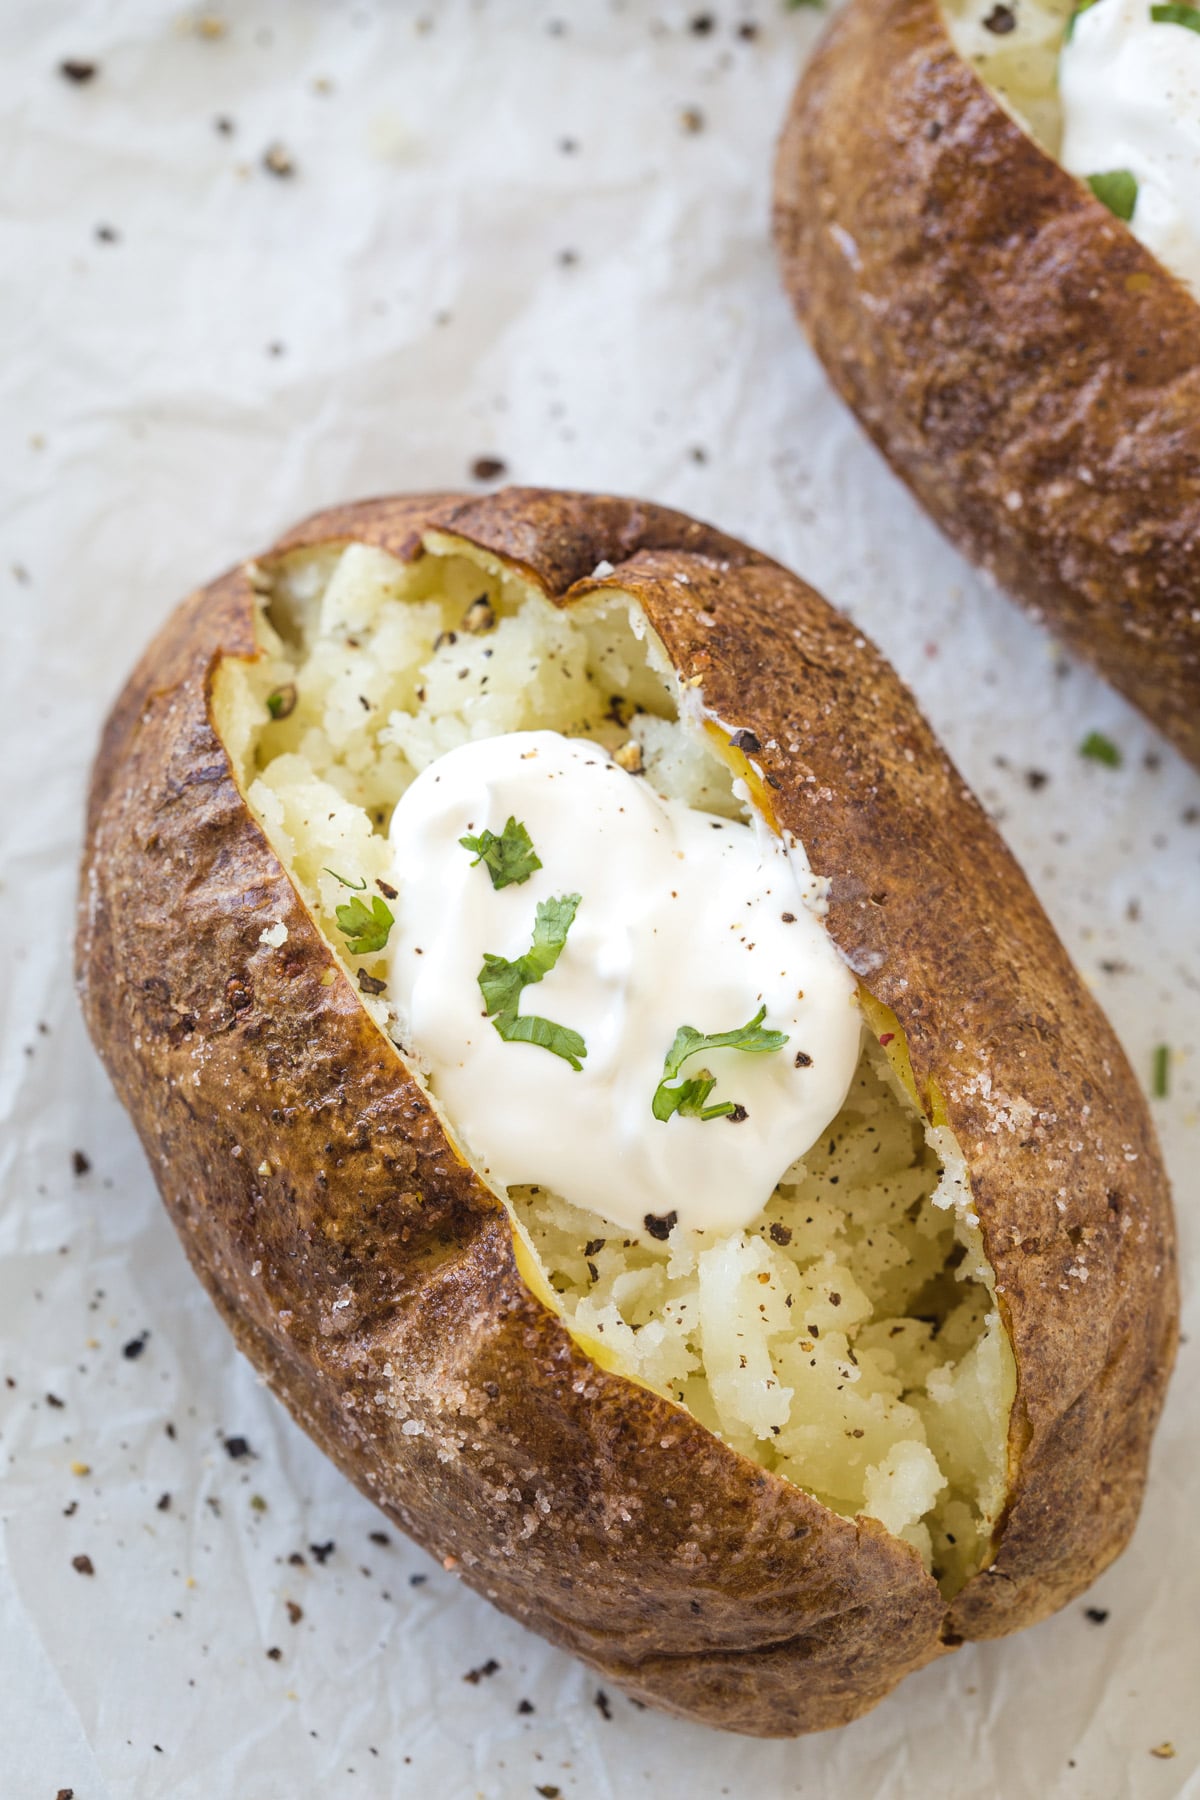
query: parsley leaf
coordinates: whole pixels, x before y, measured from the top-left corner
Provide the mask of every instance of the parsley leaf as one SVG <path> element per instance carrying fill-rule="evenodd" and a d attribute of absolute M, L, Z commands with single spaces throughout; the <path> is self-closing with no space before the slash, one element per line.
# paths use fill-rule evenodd
<path fill-rule="evenodd" d="M 478 837 L 466 835 L 458 840 L 461 846 L 476 853 L 471 866 L 477 866 L 481 861 L 487 867 L 494 889 L 499 890 L 510 884 L 521 884 L 543 865 L 534 851 L 526 826 L 510 816 L 500 837 L 487 828 Z"/>
<path fill-rule="evenodd" d="M 735 1110 L 735 1104 L 732 1100 L 706 1107 L 705 1103 L 717 1079 L 706 1069 L 701 1069 L 696 1076 L 682 1081 L 678 1086 L 669 1087 L 665 1081 L 659 1084 L 652 1101 L 652 1110 L 656 1119 L 665 1122 L 677 1111 L 681 1117 L 695 1117 L 705 1120 L 720 1116 L 726 1116 Z"/>
<path fill-rule="evenodd" d="M 553 969 L 566 942 L 567 935 L 574 921 L 581 897 L 576 893 L 538 902 L 531 950 L 520 962 L 535 965 L 539 973 L 528 976 L 528 980 L 538 980 Z"/>
<path fill-rule="evenodd" d="M 664 1074 L 668 1079 L 677 1075 L 684 1062 L 699 1051 L 721 1048 L 731 1048 L 750 1053 L 770 1052 L 783 1048 L 789 1040 L 786 1033 L 762 1029 L 762 1022 L 766 1015 L 765 1004 L 747 1025 L 722 1034 L 706 1035 L 685 1024 L 679 1028 L 664 1063 Z"/>
<path fill-rule="evenodd" d="M 1102 732 L 1092 730 L 1080 744 L 1079 750 L 1080 756 L 1103 763 L 1106 767 L 1117 768 L 1122 765 L 1123 758 L 1120 748 Z"/>
<path fill-rule="evenodd" d="M 1097 174 L 1086 177 L 1086 183 L 1096 197 L 1119 219 L 1128 222 L 1133 218 L 1138 196 L 1138 182 L 1130 171 L 1121 169 Z"/>
<path fill-rule="evenodd" d="M 667 1085 L 679 1075 L 684 1063 L 698 1052 L 721 1048 L 730 1048 L 749 1053 L 773 1052 L 783 1048 L 789 1040 L 787 1034 L 761 1028 L 766 1011 L 765 1004 L 747 1024 L 726 1033 L 707 1035 L 686 1024 L 679 1027 L 664 1061 L 664 1076 L 652 1098 L 652 1110 L 656 1119 L 665 1122 L 677 1111 L 681 1116 L 706 1119 L 733 1114 L 740 1109 L 734 1101 L 705 1106 L 716 1080 L 708 1070 L 701 1070 L 697 1076 L 684 1079 L 676 1088 Z"/>
<path fill-rule="evenodd" d="M 517 1010 L 524 987 L 539 982 L 555 967 L 580 903 L 580 894 L 571 894 L 538 902 L 530 950 L 514 961 L 486 952 L 478 980 L 486 1011 L 499 1035 L 506 1041 L 530 1043 L 556 1054 L 580 1072 L 587 1050 L 581 1034 L 537 1015 L 519 1016 Z"/>
<path fill-rule="evenodd" d="M 1150 5 L 1150 16 L 1153 23 L 1173 23 L 1200 33 L 1200 9 L 1193 5 L 1169 3 Z"/>
<path fill-rule="evenodd" d="M 361 956 L 373 954 L 382 950 L 386 946 L 394 918 L 385 900 L 373 895 L 369 909 L 358 897 L 337 907 L 335 915 L 338 927 L 347 938 L 347 948 L 352 955 Z"/>
<path fill-rule="evenodd" d="M 496 1030 L 505 1041 L 529 1043 L 547 1050 L 567 1061 L 576 1072 L 580 1071 L 587 1052 L 585 1041 L 578 1032 L 537 1015 L 519 1015 L 503 1014 L 493 1020 Z"/>

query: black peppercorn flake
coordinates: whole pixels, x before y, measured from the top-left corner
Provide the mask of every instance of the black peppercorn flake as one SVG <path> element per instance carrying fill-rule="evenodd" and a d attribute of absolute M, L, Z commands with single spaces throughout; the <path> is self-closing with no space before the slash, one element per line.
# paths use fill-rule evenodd
<path fill-rule="evenodd" d="M 487 482 L 503 478 L 507 472 L 507 466 L 504 460 L 498 457 L 484 455 L 476 458 L 471 465 L 471 477 L 478 481 Z"/>
<path fill-rule="evenodd" d="M 748 729 L 742 728 L 734 731 L 728 741 L 730 746 L 739 750 L 746 754 L 755 754 L 761 751 L 761 744 L 756 734 Z"/>

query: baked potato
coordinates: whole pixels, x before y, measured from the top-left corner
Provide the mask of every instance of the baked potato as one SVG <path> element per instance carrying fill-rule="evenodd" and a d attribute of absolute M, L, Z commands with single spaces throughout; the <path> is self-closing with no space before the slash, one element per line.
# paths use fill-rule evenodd
<path fill-rule="evenodd" d="M 1114 1037 L 1020 873 L 905 689 L 871 645 L 800 580 L 762 554 L 667 509 L 604 496 L 510 489 L 485 498 L 418 496 L 339 507 L 293 529 L 271 552 L 192 595 L 145 654 L 109 719 L 93 773 L 77 930 L 78 990 L 95 1043 L 128 1110 L 189 1257 L 241 1348 L 305 1429 L 396 1524 L 502 1609 L 584 1659 L 632 1695 L 686 1717 L 757 1736 L 838 1726 L 873 1706 L 907 1673 L 964 1641 L 1033 1623 L 1077 1594 L 1119 1552 L 1134 1525 L 1172 1354 L 1177 1310 L 1171 1202 L 1147 1109 Z M 387 830 L 460 757 L 528 732 L 578 750 L 631 806 L 636 794 L 719 834 L 749 831 L 813 871 L 806 927 L 844 981 L 843 1013 L 774 1067 L 801 1072 L 854 1008 L 852 1057 L 818 1139 L 735 1229 L 686 1228 L 690 1196 L 630 1227 L 622 1215 L 637 1176 L 602 1140 L 588 1146 L 609 1184 L 599 1212 L 517 1176 L 487 1179 L 394 1000 L 406 879 L 418 866 L 418 837 Z M 419 902 L 428 925 L 458 908 L 527 906 L 525 877 L 555 844 L 498 812 Z M 657 1145 L 754 1140 L 735 1095 L 664 1123 L 647 1094 L 638 1112 Z M 534 1035 L 507 1054 L 546 1085 L 542 1122 L 589 1078 Z M 717 1050 L 747 1083 L 771 1058 Z M 700 1010 L 709 976 L 698 948 L 689 971 Z"/>
<path fill-rule="evenodd" d="M 950 538 L 1140 708 L 1193 763 L 1200 763 L 1200 220 L 1200 192 L 1200 43 L 1191 9 L 1104 0 L 1073 9 L 1066 0 L 888 0 L 852 0 L 835 18 L 797 88 L 777 151 L 773 221 L 784 281 L 799 318 L 834 385 L 895 469 Z M 1114 84 L 1145 41 L 1170 72 L 1119 94 Z M 1065 124 L 1057 70 L 1066 34 L 1063 70 L 1085 52 L 1089 60 Z M 1126 27 L 1128 37 L 1110 51 L 1085 40 Z M 1168 207 L 1153 179 L 1167 168 L 1175 185 Z M 1171 127 L 1191 148 L 1147 142 Z M 1194 61 L 1190 89 L 1181 65 Z"/>

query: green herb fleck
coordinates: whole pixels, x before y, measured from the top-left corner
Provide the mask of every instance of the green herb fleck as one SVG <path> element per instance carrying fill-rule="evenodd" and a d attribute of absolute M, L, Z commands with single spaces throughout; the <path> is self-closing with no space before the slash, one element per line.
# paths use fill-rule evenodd
<path fill-rule="evenodd" d="M 267 709 L 273 721 L 287 718 L 294 710 L 297 703 L 297 690 L 295 684 L 289 683 L 268 694 L 266 702 Z"/>
<path fill-rule="evenodd" d="M 1167 1099 L 1169 1092 L 1170 1060 L 1170 1049 L 1165 1043 L 1155 1047 L 1153 1055 L 1152 1084 L 1152 1097 L 1159 1099 Z"/>
<path fill-rule="evenodd" d="M 365 891 L 367 884 L 366 879 L 362 878 L 357 882 L 352 881 L 325 865 L 324 872 L 328 873 L 344 887 L 358 892 Z"/>
<path fill-rule="evenodd" d="M 380 952 L 386 946 L 394 918 L 385 901 L 380 896 L 373 896 L 369 908 L 358 898 L 337 907 L 335 915 L 338 927 L 347 938 L 347 948 L 352 955 L 363 956 Z"/>
<path fill-rule="evenodd" d="M 1200 34 L 1200 9 L 1194 6 L 1174 3 L 1150 5 L 1150 15 L 1152 22 L 1177 24 Z"/>
<path fill-rule="evenodd" d="M 1072 39 L 1077 19 L 1085 12 L 1097 3 L 1097 0 L 1080 0 L 1080 4 L 1077 5 L 1069 16 L 1064 34 L 1064 43 L 1069 43 Z"/>
<path fill-rule="evenodd" d="M 677 1087 L 668 1087 L 665 1081 L 659 1084 L 652 1101 L 652 1109 L 655 1117 L 664 1122 L 677 1112 L 681 1117 L 694 1117 L 704 1120 L 727 1115 L 735 1111 L 735 1103 L 729 1100 L 706 1107 L 705 1103 L 717 1080 L 707 1069 L 701 1069 L 697 1076 L 683 1080 Z"/>
<path fill-rule="evenodd" d="M 555 967 L 580 903 L 580 894 L 570 894 L 538 902 L 530 950 L 514 961 L 486 952 L 478 980 L 486 1011 L 502 1040 L 513 1042 L 526 1042 L 545 1049 L 569 1062 L 574 1070 L 580 1071 L 588 1050 L 580 1033 L 541 1017 L 519 1015 L 517 1010 L 524 987 L 537 983 Z"/>
<path fill-rule="evenodd" d="M 1101 763 L 1108 767 L 1117 768 L 1122 765 L 1123 759 L 1121 750 L 1114 742 L 1101 732 L 1090 731 L 1080 746 L 1080 754 L 1084 757 Z"/>
<path fill-rule="evenodd" d="M 672 1087 L 667 1084 L 678 1077 L 684 1063 L 697 1053 L 720 1048 L 730 1048 L 749 1053 L 773 1052 L 783 1048 L 788 1041 L 787 1034 L 761 1028 L 766 1012 L 765 1004 L 746 1025 L 726 1033 L 707 1035 L 686 1024 L 679 1028 L 664 1061 L 664 1075 L 653 1095 L 652 1110 L 655 1118 L 664 1122 L 677 1112 L 683 1117 L 697 1117 L 703 1120 L 744 1112 L 736 1102 L 728 1101 L 709 1106 L 705 1104 L 715 1084 L 715 1077 L 706 1069 Z"/>
<path fill-rule="evenodd" d="M 494 889 L 499 890 L 511 884 L 521 885 L 543 864 L 535 853 L 526 826 L 510 816 L 500 836 L 496 836 L 490 829 L 485 829 L 478 837 L 467 835 L 458 839 L 461 846 L 476 853 L 471 868 L 482 862 L 486 866 Z"/>
<path fill-rule="evenodd" d="M 1086 177 L 1086 181 L 1093 194 L 1118 218 L 1126 222 L 1132 220 L 1138 197 L 1138 182 L 1129 170 L 1115 170 Z"/>
<path fill-rule="evenodd" d="M 806 8 L 820 9 L 824 5 L 824 0 L 783 0 L 784 10 L 794 12 Z"/>

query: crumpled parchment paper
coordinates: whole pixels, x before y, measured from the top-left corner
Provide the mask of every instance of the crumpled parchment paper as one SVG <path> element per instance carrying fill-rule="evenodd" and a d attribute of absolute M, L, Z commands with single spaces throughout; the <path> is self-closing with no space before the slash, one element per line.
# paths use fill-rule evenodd
<path fill-rule="evenodd" d="M 6 1800 L 225 1800 L 336 1796 L 715 1796 L 1154 1797 L 1200 1793 L 1200 1557 L 1197 1553 L 1197 995 L 1200 990 L 1200 781 L 1118 700 L 964 566 L 923 518 L 828 390 L 780 295 L 767 237 L 769 154 L 791 83 L 822 22 L 773 0 L 680 4 L 250 0 L 190 21 L 156 0 L 9 0 L 0 11 L 0 467 L 3 471 L 0 1099 L 0 1792 Z M 85 775 L 102 715 L 143 643 L 177 598 L 314 507 L 374 491 L 466 484 L 478 457 L 501 458 L 513 480 L 639 492 L 693 511 L 783 557 L 854 615 L 894 659 L 1016 850 L 1148 1085 L 1156 1045 L 1170 1046 L 1170 1097 L 1153 1102 L 1178 1190 L 1190 1322 L 1135 1543 L 1086 1599 L 1023 1637 L 962 1650 L 844 1732 L 784 1745 L 730 1738 L 642 1711 L 477 1599 L 389 1530 L 262 1391 L 188 1271 L 133 1136 L 85 1039 L 70 986 L 72 904 Z M 1097 729 L 1122 749 L 1119 770 L 1082 759 L 1078 745 Z"/>

